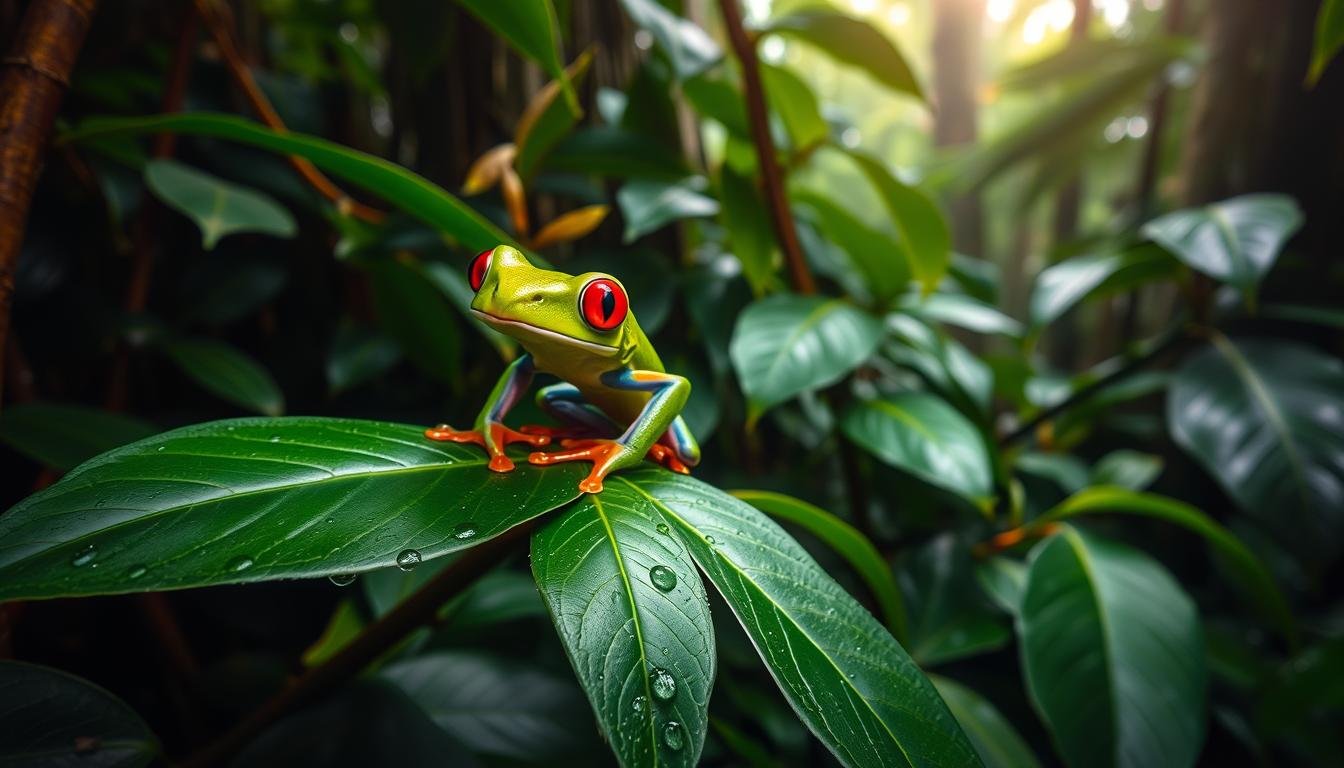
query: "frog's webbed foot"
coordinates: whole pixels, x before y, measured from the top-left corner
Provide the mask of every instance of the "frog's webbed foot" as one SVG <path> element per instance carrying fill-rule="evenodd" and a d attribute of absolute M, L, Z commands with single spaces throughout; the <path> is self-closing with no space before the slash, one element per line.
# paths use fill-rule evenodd
<path fill-rule="evenodd" d="M 690 475 L 690 469 L 676 454 L 672 449 L 661 443 L 656 443 L 649 448 L 646 457 L 674 472 Z"/>
<path fill-rule="evenodd" d="M 528 458 L 529 462 L 536 465 L 548 465 L 574 461 L 589 461 L 593 463 L 592 471 L 579 485 L 580 490 L 587 493 L 599 493 L 603 487 L 603 480 L 610 472 L 630 464 L 633 453 L 630 448 L 616 440 L 604 439 L 590 440 L 563 440 L 561 444 L 564 450 L 549 453 L 541 452 L 532 452 Z"/>
<path fill-rule="evenodd" d="M 487 427 L 490 440 L 480 430 L 456 430 L 445 424 L 440 424 L 425 431 L 425 437 L 431 440 L 476 444 L 484 448 L 490 456 L 489 469 L 496 472 L 508 472 L 514 469 L 514 463 L 503 451 L 511 443 L 525 443 L 533 447 L 543 447 L 549 444 L 551 440 L 550 436 L 529 434 L 512 429 L 500 423 L 489 423 Z"/>

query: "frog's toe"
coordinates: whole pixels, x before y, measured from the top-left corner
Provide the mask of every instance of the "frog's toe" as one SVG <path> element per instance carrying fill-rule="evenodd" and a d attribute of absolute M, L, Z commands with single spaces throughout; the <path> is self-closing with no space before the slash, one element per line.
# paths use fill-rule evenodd
<path fill-rule="evenodd" d="M 682 474 L 690 474 L 690 469 L 676 454 L 672 449 L 660 443 L 656 443 L 650 447 L 646 457 L 670 470 Z"/>

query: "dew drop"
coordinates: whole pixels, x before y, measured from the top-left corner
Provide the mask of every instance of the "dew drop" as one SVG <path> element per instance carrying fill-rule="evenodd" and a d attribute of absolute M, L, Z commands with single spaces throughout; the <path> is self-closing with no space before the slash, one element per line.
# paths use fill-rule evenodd
<path fill-rule="evenodd" d="M 455 539 L 462 540 L 471 539 L 477 535 L 476 527 L 474 523 L 470 522 L 464 522 L 454 527 L 452 531 L 452 535 Z"/>
<path fill-rule="evenodd" d="M 97 550 L 92 544 L 75 554 L 70 563 L 76 567 L 83 567 L 93 562 L 97 555 Z"/>
<path fill-rule="evenodd" d="M 650 571 L 650 578 L 654 586 L 662 592 L 668 592 L 675 588 L 677 583 L 677 578 L 674 572 L 669 568 L 663 565 L 656 565 Z"/>
<path fill-rule="evenodd" d="M 642 714 L 645 710 L 647 700 L 642 694 L 633 699 L 632 704 L 634 711 L 638 714 Z"/>
<path fill-rule="evenodd" d="M 664 523 L 657 523 L 656 528 L 657 532 L 661 534 L 667 535 L 670 533 L 670 529 L 668 525 Z"/>
<path fill-rule="evenodd" d="M 274 443 L 278 443 L 281 439 L 279 435 L 271 435 L 269 438 L 269 442 Z"/>
<path fill-rule="evenodd" d="M 166 446 L 161 445 L 156 448 L 156 452 L 161 452 L 165 450 Z"/>
<path fill-rule="evenodd" d="M 670 721 L 663 726 L 663 742 L 670 750 L 677 751 L 683 748 L 684 742 L 684 736 L 683 729 L 680 723 L 676 721 Z"/>
<path fill-rule="evenodd" d="M 662 668 L 654 668 L 650 674 L 650 685 L 653 695 L 661 701 L 668 701 L 675 697 L 676 691 L 676 681 L 670 672 Z"/>
<path fill-rule="evenodd" d="M 713 545 L 717 542 L 716 541 L 713 536 L 706 535 L 705 540 L 708 544 Z"/>
<path fill-rule="evenodd" d="M 236 572 L 244 571 L 253 566 L 254 562 L 252 558 L 245 556 L 241 556 L 231 559 L 227 566 L 229 570 Z"/>
<path fill-rule="evenodd" d="M 146 574 L 148 569 L 145 565 L 138 564 L 133 566 L 129 569 L 127 574 L 129 579 L 138 579 Z"/>
<path fill-rule="evenodd" d="M 422 556 L 416 549 L 407 549 L 400 552 L 396 559 L 396 565 L 400 570 L 408 572 L 412 570 L 422 562 Z"/>
<path fill-rule="evenodd" d="M 353 583 L 356 579 L 357 575 L 353 573 L 343 573 L 341 574 L 334 574 L 329 576 L 329 581 L 333 584 L 339 587 L 344 587 Z"/>

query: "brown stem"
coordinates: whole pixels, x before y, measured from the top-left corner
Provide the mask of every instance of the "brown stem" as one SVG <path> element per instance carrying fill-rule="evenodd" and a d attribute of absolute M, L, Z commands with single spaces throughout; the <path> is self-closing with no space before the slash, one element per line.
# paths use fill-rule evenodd
<path fill-rule="evenodd" d="M 246 745 L 285 715 L 330 693 L 384 654 L 412 631 L 433 622 L 440 606 L 500 562 L 515 545 L 526 540 L 539 523 L 538 518 L 512 528 L 503 534 L 468 551 L 380 620 L 371 625 L 327 661 L 309 670 L 218 739 L 185 761 L 185 768 L 201 768 L 225 764 Z"/>
<path fill-rule="evenodd" d="M 812 294 L 816 291 L 815 283 L 800 247 L 794 222 L 784 189 L 783 175 L 777 159 L 776 149 L 769 131 L 768 116 L 755 45 L 746 32 L 737 0 L 719 0 L 726 30 L 731 44 L 741 64 L 748 117 L 766 194 L 767 202 L 778 240 L 788 266 L 792 286 L 797 293 Z"/>
<path fill-rule="evenodd" d="M 97 5 L 97 0 L 34 0 L 28 6 L 8 52 L 0 64 L 0 360 L 4 360 L 4 344 L 8 335 L 15 271 L 32 198 L 60 103 Z M 3 366 L 0 366 L 0 389 L 3 385 Z"/>
<path fill-rule="evenodd" d="M 193 0 L 233 79 L 264 124 L 276 131 L 286 131 L 285 124 L 254 78 L 250 68 L 241 54 L 234 39 L 228 7 L 214 0 Z M 386 216 L 383 212 L 354 200 L 306 159 L 291 155 L 290 163 L 299 175 L 324 198 L 334 204 L 340 212 L 374 224 L 382 222 Z"/>

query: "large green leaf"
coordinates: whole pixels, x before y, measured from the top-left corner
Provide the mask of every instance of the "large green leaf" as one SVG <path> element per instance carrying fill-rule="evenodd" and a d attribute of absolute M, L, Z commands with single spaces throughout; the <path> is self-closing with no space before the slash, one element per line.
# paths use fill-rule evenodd
<path fill-rule="evenodd" d="M 788 132 L 794 150 L 799 151 L 814 146 L 829 137 L 829 127 L 822 115 L 818 99 L 804 80 L 787 68 L 764 64 L 761 68 L 761 75 L 769 104 L 779 116 Z"/>
<path fill-rule="evenodd" d="M 874 26 L 859 19 L 827 9 L 807 9 L 772 20 L 761 30 L 761 34 L 775 34 L 803 41 L 818 48 L 838 62 L 864 70 L 878 82 L 895 91 L 907 93 L 923 101 L 924 95 L 909 65 L 897 47 Z"/>
<path fill-rule="evenodd" d="M 982 435 L 965 417 L 939 397 L 926 392 L 905 392 L 856 403 L 842 416 L 841 428 L 849 438 L 889 465 L 902 469 L 928 482 L 961 495 L 982 509 L 990 504 L 993 491 L 993 476 L 989 457 Z"/>
<path fill-rule="evenodd" d="M 898 343 L 887 344 L 884 349 L 886 356 L 894 361 L 915 371 L 935 390 L 970 416 L 977 418 L 988 412 L 993 395 L 994 375 L 988 365 L 963 345 L 913 317 L 899 313 L 892 313 L 887 316 L 886 326 Z"/>
<path fill-rule="evenodd" d="M 740 89 L 726 79 L 701 75 L 685 81 L 682 86 L 683 94 L 700 116 L 717 121 L 732 134 L 740 138 L 749 139 L 751 133 L 745 107 L 745 100 Z"/>
<path fill-rule="evenodd" d="M 551 76 L 565 81 L 564 89 L 575 113 L 579 112 L 577 103 L 564 74 L 560 50 L 558 23 L 555 10 L 549 0 L 509 0 L 503 3 L 496 0 L 455 0 L 508 42 L 515 50 L 542 66 Z"/>
<path fill-rule="evenodd" d="M 22 403 L 6 407 L 0 414 L 0 440 L 14 449 L 45 465 L 65 472 L 99 454 L 151 435 L 157 430 L 153 425 L 131 417 L 84 406 L 41 403 Z"/>
<path fill-rule="evenodd" d="M 91 768 L 128 768 L 147 765 L 159 756 L 159 744 L 146 725 L 130 707 L 107 691 L 77 677 L 46 667 L 0 659 L 0 763 L 11 768 L 39 768 L 43 766 L 87 766 Z"/>
<path fill-rule="evenodd" d="M 1040 765 L 1035 755 L 1012 726 L 989 701 L 971 689 L 945 677 L 931 675 L 930 679 L 975 747 L 986 768 L 1035 768 Z"/>
<path fill-rule="evenodd" d="M 424 372 L 455 387 L 460 384 L 460 340 L 458 330 L 458 318 L 447 297 L 426 274 L 423 266 L 418 260 L 409 257 L 383 259 L 367 264 L 378 321 L 383 330 L 396 341 L 407 358 Z"/>
<path fill-rule="evenodd" d="M 268 196 L 251 189 L 228 182 L 170 159 L 154 159 L 145 164 L 144 173 L 145 183 L 166 204 L 192 219 L 200 229 L 203 248 L 212 250 L 220 238 L 237 232 L 254 232 L 289 238 L 296 233 L 296 225 L 289 212 Z"/>
<path fill-rule="evenodd" d="M 902 574 L 902 582 L 910 609 L 910 629 L 908 645 L 911 654 L 921 665 L 926 667 L 998 649 L 1009 643 L 1011 633 L 998 612 L 981 598 L 975 582 L 974 564 L 969 549 L 949 532 L 935 538 L 915 552 Z"/>
<path fill-rule="evenodd" d="M 1344 0 L 1324 0 L 1319 10 L 1316 22 L 1313 54 L 1307 81 L 1311 85 L 1317 83 L 1331 61 L 1344 46 Z"/>
<path fill-rule="evenodd" d="M 1213 475 L 1238 505 L 1272 529 L 1284 531 L 1280 538 L 1298 551 L 1321 557 L 1338 552 L 1344 525 L 1344 363 L 1304 345 L 1280 340 L 1231 340 L 1216 334 L 1212 344 L 1192 355 L 1178 372 L 1169 391 L 1166 416 L 1173 439 Z"/>
<path fill-rule="evenodd" d="M 893 635 L 900 639 L 906 636 L 907 615 L 902 594 L 894 578 L 890 567 L 870 541 L 854 527 L 827 511 L 801 500 L 779 493 L 751 490 L 736 490 L 732 495 L 779 519 L 795 524 L 810 532 L 843 557 L 861 577 L 872 593 Z"/>
<path fill-rule="evenodd" d="M 1081 301 L 1112 294 L 1152 281 L 1175 276 L 1179 264 L 1159 248 L 1141 246 L 1119 251 L 1110 250 L 1074 257 L 1049 266 L 1037 275 L 1031 294 L 1029 312 L 1032 326 L 1039 329 L 1056 320 Z"/>
<path fill-rule="evenodd" d="M 1292 197 L 1275 194 L 1254 194 L 1234 198 L 1199 208 L 1174 212 L 1144 224 L 1143 234 L 1172 252 L 1186 264 L 1216 279 L 1231 284 L 1250 297 L 1257 285 L 1274 264 L 1284 244 L 1303 224 L 1302 214 Z"/>
<path fill-rule="evenodd" d="M 902 243 L 883 232 L 870 227 L 846 208 L 828 196 L 816 192 L 804 190 L 792 193 L 793 200 L 812 210 L 815 222 L 827 239 L 845 252 L 854 270 L 862 276 L 865 285 L 873 298 L 879 301 L 889 300 L 906 289 L 910 281 L 910 260 Z"/>
<path fill-rule="evenodd" d="M 278 415 L 284 411 L 284 399 L 278 385 L 268 371 L 248 355 L 225 343 L 204 339 L 183 339 L 166 342 L 163 349 L 172 361 L 185 373 L 207 391 L 250 411 L 270 415 Z"/>
<path fill-rule="evenodd" d="M 650 468 L 624 473 L 611 480 L 645 497 L 685 540 L 692 556 L 729 605 L 780 688 L 805 724 L 845 766 L 978 766 L 976 753 L 926 677 L 888 632 L 814 562 L 804 549 L 775 523 L 749 505 L 692 478 Z"/>
<path fill-rule="evenodd" d="M 1205 538 L 1233 570 L 1235 583 L 1251 598 L 1265 617 L 1290 639 L 1295 637 L 1294 619 L 1288 604 L 1267 570 L 1251 550 L 1230 532 L 1196 508 L 1172 498 L 1116 487 L 1090 487 L 1074 494 L 1033 521 L 1033 526 L 1063 520 L 1079 515 L 1113 512 L 1141 515 L 1177 524 Z"/>
<path fill-rule="evenodd" d="M 500 244 L 517 245 L 511 238 L 457 198 L 420 176 L 386 160 L 321 139 L 291 132 L 277 132 L 237 116 L 206 113 L 187 113 L 143 118 L 98 118 L 85 121 L 62 140 L 82 142 L 123 135 L 151 135 L 165 132 L 207 136 L 235 141 L 280 153 L 304 157 L 325 171 L 371 191 L 388 202 L 453 237 L 469 250 L 480 251 Z"/>
<path fill-rule="evenodd" d="M 745 277 L 759 295 L 771 284 L 779 260 L 777 243 L 765 201 L 754 179 L 739 174 L 726 163 L 721 167 L 720 180 L 721 221 L 728 232 L 728 247 L 741 264 Z"/>
<path fill-rule="evenodd" d="M 0 517 L 0 600 L 114 593 L 353 573 L 429 559 L 477 544 L 577 497 L 580 466 L 537 469 L 524 462 L 508 475 L 488 471 L 484 452 L 473 446 L 427 441 L 419 427 L 361 420 L 292 417 L 227 420 L 180 428 L 121 448 L 82 465 L 52 487 L 25 500 Z"/>
<path fill-rule="evenodd" d="M 525 761 L 571 754 L 585 745 L 590 726 L 581 693 L 571 680 L 561 680 L 543 671 L 477 652 L 459 651 L 438 651 L 397 662 L 379 672 L 379 678 L 391 682 L 408 695 L 437 725 L 474 752 Z"/>
<path fill-rule="evenodd" d="M 936 203 L 921 191 L 900 181 L 876 158 L 860 153 L 849 153 L 879 194 L 901 238 L 904 251 L 910 261 L 910 271 L 926 292 L 930 292 L 941 282 L 951 263 L 951 234 L 944 216 Z"/>
<path fill-rule="evenodd" d="M 624 242 L 629 243 L 674 221 L 689 218 L 717 216 L 720 211 L 719 201 L 702 193 L 709 186 L 703 177 L 691 177 L 674 182 L 639 180 L 628 182 L 617 191 L 616 199 L 625 221 Z"/>
<path fill-rule="evenodd" d="M 1170 574 L 1148 556 L 1133 549 L 1068 528 L 1040 543 L 1033 553 L 1017 624 L 1027 688 L 1066 763 L 1072 766 L 1192 766 L 1201 746 L 1204 728 L 1206 671 L 1202 633 L 1196 607 Z"/>
<path fill-rule="evenodd" d="M 532 562 L 536 579 L 576 672 L 590 700 L 606 737 L 623 766 L 696 765 L 699 759 L 708 723 L 707 708 L 716 666 L 715 642 L 705 591 L 679 533 L 653 502 L 634 485 L 609 478 L 602 494 L 587 495 L 533 535 Z"/>
<path fill-rule="evenodd" d="M 907 295 L 899 304 L 900 309 L 928 321 L 939 322 L 983 334 L 999 334 L 1011 337 L 1020 336 L 1023 330 L 1022 325 L 997 308 L 965 294 L 951 293 L 933 293 L 925 296 Z"/>
<path fill-rule="evenodd" d="M 650 33 L 660 49 L 669 60 L 678 79 L 689 78 L 709 68 L 722 58 L 722 52 L 718 45 L 695 23 L 674 13 L 657 0 L 621 0 L 622 5 L 633 22 Z"/>
<path fill-rule="evenodd" d="M 741 385 L 755 415 L 804 391 L 826 386 L 839 380 L 873 354 L 881 336 L 881 323 L 866 312 L 841 300 L 821 297 L 780 294 L 752 303 L 739 315 L 730 346 L 730 355 Z"/>

